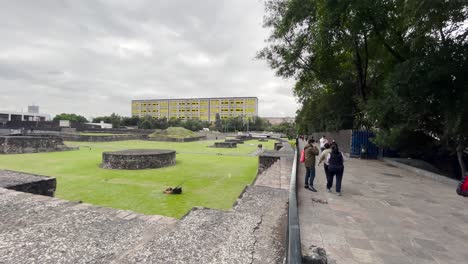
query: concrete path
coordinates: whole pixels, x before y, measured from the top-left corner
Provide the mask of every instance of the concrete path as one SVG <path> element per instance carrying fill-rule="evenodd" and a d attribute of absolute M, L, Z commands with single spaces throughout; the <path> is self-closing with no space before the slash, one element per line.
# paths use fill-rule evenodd
<path fill-rule="evenodd" d="M 322 166 L 317 168 L 317 174 L 314 185 L 318 192 L 314 193 L 304 188 L 304 178 L 305 170 L 303 164 L 299 164 L 298 183 L 298 201 L 302 248 L 304 254 L 312 245 L 324 248 L 327 252 L 329 263 L 346 264 L 360 263 L 385 264 L 399 263 L 420 264 L 452 264 L 468 263 L 468 199 L 456 195 L 454 186 L 434 181 L 378 161 L 372 160 L 346 159 L 342 190 L 343 196 L 339 197 L 334 192 L 326 193 L 326 181 Z"/>

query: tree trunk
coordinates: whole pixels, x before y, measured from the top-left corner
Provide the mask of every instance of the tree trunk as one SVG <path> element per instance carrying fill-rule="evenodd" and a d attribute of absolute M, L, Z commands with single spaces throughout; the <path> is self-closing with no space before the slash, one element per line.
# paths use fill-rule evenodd
<path fill-rule="evenodd" d="M 465 176 L 466 171 L 466 167 L 464 161 L 463 162 L 464 145 L 460 142 L 459 142 L 456 149 L 457 157 L 461 172 L 461 178 L 463 179 Z"/>

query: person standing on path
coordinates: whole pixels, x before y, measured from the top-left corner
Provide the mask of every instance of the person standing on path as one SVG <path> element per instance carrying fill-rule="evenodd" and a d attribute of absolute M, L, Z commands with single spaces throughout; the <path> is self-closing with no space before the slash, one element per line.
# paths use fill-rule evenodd
<path fill-rule="evenodd" d="M 320 137 L 320 151 L 323 152 L 325 148 L 325 144 L 329 142 L 328 141 L 325 136 L 324 134 L 321 139 Z"/>
<path fill-rule="evenodd" d="M 324 145 L 324 149 L 322 152 L 319 157 L 318 165 L 320 165 L 323 161 L 324 163 L 324 170 L 327 181 L 327 189 L 329 184 L 328 167 L 328 163 L 326 159 L 328 154 L 331 153 L 331 148 L 329 143 L 327 143 Z"/>
<path fill-rule="evenodd" d="M 327 187 L 327 191 L 330 192 L 333 184 L 333 179 L 336 175 L 336 194 L 341 197 L 341 185 L 343 176 L 344 168 L 344 160 L 343 155 L 339 150 L 338 146 L 336 143 L 331 146 L 331 151 L 328 155 L 327 153 L 328 172 Z"/>
<path fill-rule="evenodd" d="M 319 153 L 319 152 L 316 146 L 314 145 L 315 141 L 314 139 L 309 139 L 307 144 L 304 148 L 305 159 L 304 164 L 306 168 L 305 183 L 305 187 L 314 192 L 318 192 L 317 191 L 313 186 L 315 175 L 315 169 L 316 157 Z"/>

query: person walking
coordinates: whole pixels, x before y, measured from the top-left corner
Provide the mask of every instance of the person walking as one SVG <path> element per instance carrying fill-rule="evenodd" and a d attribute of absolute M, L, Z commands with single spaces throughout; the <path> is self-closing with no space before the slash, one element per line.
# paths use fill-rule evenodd
<path fill-rule="evenodd" d="M 327 186 L 329 185 L 328 180 L 329 182 L 328 169 L 328 163 L 326 159 L 328 154 L 331 153 L 331 148 L 329 143 L 327 143 L 324 145 L 324 149 L 322 152 L 319 157 L 318 166 L 323 162 L 324 162 L 324 170 L 327 181 Z M 327 188 L 328 190 L 328 187 Z"/>
<path fill-rule="evenodd" d="M 325 136 L 324 134 L 321 139 L 320 137 L 320 151 L 323 152 L 325 148 L 325 144 L 329 142 L 328 141 Z"/>
<path fill-rule="evenodd" d="M 344 160 L 343 155 L 339 150 L 338 146 L 336 143 L 331 146 L 331 151 L 328 155 L 327 153 L 328 172 L 327 187 L 327 191 L 330 192 L 333 184 L 333 179 L 336 175 L 336 194 L 341 197 L 341 187 L 344 169 Z"/>
<path fill-rule="evenodd" d="M 305 183 L 305 187 L 314 192 L 318 191 L 313 187 L 315 175 L 315 169 L 316 157 L 319 153 L 319 152 L 316 146 L 314 145 L 315 141 L 314 139 L 309 139 L 307 144 L 304 148 L 305 159 L 304 164 L 306 168 Z"/>

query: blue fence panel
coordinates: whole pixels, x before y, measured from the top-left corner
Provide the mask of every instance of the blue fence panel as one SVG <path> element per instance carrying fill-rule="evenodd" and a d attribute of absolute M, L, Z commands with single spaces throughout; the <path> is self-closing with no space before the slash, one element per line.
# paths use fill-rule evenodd
<path fill-rule="evenodd" d="M 371 159 L 375 159 L 378 157 L 379 153 L 379 148 L 369 140 L 372 138 L 375 138 L 375 134 L 370 131 L 363 131 L 353 130 L 352 134 L 351 145 L 351 150 L 350 152 L 351 156 L 356 157 L 360 157 L 363 148 L 367 148 L 367 153 L 366 157 Z"/>

